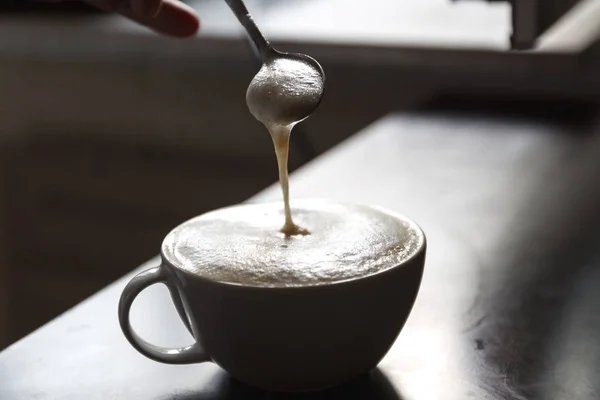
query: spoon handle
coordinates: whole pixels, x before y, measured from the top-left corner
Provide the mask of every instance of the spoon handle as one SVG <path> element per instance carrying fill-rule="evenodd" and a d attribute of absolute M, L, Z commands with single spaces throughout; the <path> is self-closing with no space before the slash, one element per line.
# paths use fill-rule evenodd
<path fill-rule="evenodd" d="M 247 32 L 249 36 L 259 51 L 263 59 L 263 61 L 268 58 L 273 49 L 261 32 L 248 11 L 243 1 L 244 0 L 225 0 L 225 1 L 231 9 Z"/>

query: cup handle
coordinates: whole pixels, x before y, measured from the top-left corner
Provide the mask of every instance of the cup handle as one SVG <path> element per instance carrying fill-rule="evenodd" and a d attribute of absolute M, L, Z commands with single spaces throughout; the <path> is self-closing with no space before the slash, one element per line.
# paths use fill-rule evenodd
<path fill-rule="evenodd" d="M 134 300 L 142 291 L 153 284 L 162 283 L 169 286 L 168 277 L 161 265 L 147 270 L 140 273 L 130 280 L 124 289 L 121 295 L 118 308 L 118 314 L 120 326 L 124 335 L 131 345 L 140 353 L 148 358 L 158 362 L 169 364 L 188 364 L 212 361 L 198 342 L 187 347 L 175 349 L 164 348 L 153 345 L 141 338 L 133 329 L 130 322 L 130 311 Z"/>

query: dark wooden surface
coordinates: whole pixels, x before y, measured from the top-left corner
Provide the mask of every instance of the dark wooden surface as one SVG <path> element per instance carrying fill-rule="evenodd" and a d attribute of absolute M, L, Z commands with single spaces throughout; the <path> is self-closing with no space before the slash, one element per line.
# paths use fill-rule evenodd
<path fill-rule="evenodd" d="M 592 125 L 540 117 L 427 113 L 388 116 L 292 175 L 292 198 L 319 196 L 379 204 L 413 217 L 425 230 L 430 245 L 423 284 L 409 321 L 390 352 L 373 374 L 327 392 L 296 396 L 308 399 L 522 399 L 596 399 L 600 397 L 600 226 L 600 137 Z M 123 338 L 117 324 L 116 309 L 119 293 L 129 277 L 125 277 L 39 330 L 0 353 L 0 399 L 104 399 L 195 400 L 280 398 L 234 383 L 214 365 L 168 366 L 149 361 L 134 351 Z M 161 345 L 182 345 L 191 340 L 172 308 L 165 288 L 153 287 L 144 292 L 133 309 L 133 325 L 147 338 Z M 275 185 L 250 201 L 279 198 L 279 189 Z M 141 269 L 156 263 L 154 259 Z"/>

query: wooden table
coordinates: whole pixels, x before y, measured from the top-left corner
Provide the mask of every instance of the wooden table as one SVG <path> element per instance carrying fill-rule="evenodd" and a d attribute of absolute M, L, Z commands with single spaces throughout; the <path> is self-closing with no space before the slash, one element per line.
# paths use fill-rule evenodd
<path fill-rule="evenodd" d="M 391 399 L 596 399 L 600 394 L 600 274 L 599 225 L 600 171 L 600 136 L 592 125 L 534 118 L 425 112 L 421 114 L 396 114 L 383 119 L 293 174 L 291 190 L 294 198 L 319 196 L 378 204 L 406 214 L 421 224 L 427 234 L 430 246 L 424 279 L 414 310 L 393 348 L 373 374 L 336 389 L 297 398 Z M 116 319 L 117 302 L 128 275 L 0 354 L 0 400 L 35 399 L 110 399 L 183 400 L 279 398 L 235 383 L 213 364 L 172 366 L 155 363 L 136 353 L 123 338 Z M 160 345 L 181 345 L 191 340 L 172 307 L 165 288 L 153 287 L 144 292 L 133 309 L 133 325 L 148 339 Z M 250 200 L 257 201 L 279 198 L 279 189 L 275 185 Z M 154 259 L 139 269 L 157 264 Z"/>

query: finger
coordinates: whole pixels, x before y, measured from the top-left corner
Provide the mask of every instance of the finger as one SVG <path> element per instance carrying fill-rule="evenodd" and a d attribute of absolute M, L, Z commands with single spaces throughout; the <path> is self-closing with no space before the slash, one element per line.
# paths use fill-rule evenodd
<path fill-rule="evenodd" d="M 152 12 L 146 13 L 140 13 L 136 10 L 137 6 L 130 5 L 129 0 L 85 0 L 91 5 L 106 11 L 114 11 L 125 16 L 130 19 L 150 28 L 162 34 L 177 37 L 187 37 L 195 35 L 199 29 L 200 21 L 194 10 L 190 7 L 176 0 L 132 0 L 130 1 L 155 2 L 153 6 L 157 8 L 156 12 L 151 16 Z"/>
<path fill-rule="evenodd" d="M 134 13 L 138 16 L 145 18 L 151 18 L 156 16 L 159 12 L 161 4 L 161 0 L 131 0 L 131 7 Z"/>
<path fill-rule="evenodd" d="M 140 16 L 131 9 L 126 9 L 118 12 L 131 19 L 156 31 L 163 34 L 176 37 L 186 37 L 194 35 L 198 32 L 200 23 L 198 17 L 192 8 L 176 0 L 163 0 L 160 6 L 157 14 L 153 17 Z"/>

